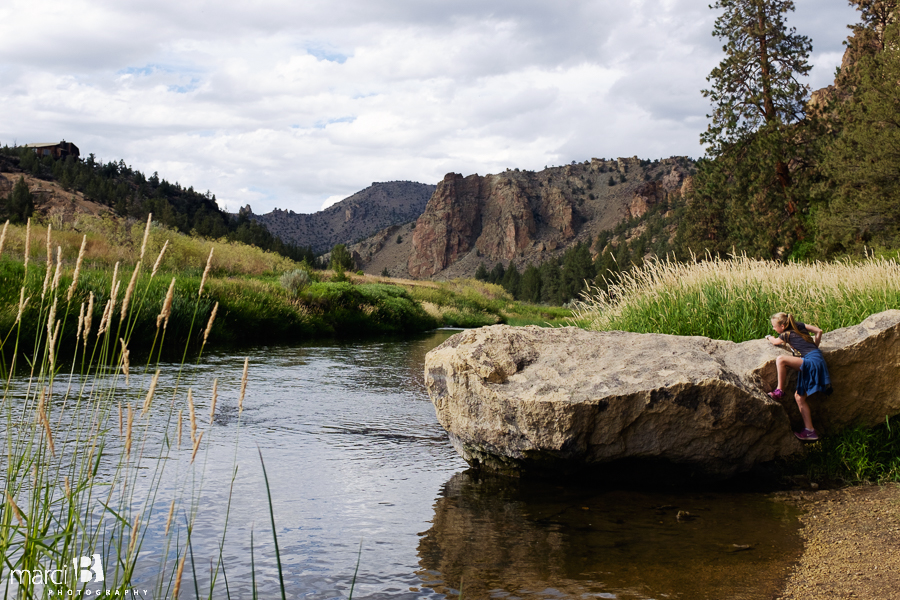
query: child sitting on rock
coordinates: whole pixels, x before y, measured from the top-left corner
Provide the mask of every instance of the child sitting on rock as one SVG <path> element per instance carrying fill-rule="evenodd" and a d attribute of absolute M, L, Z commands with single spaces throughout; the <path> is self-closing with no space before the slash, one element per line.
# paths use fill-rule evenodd
<path fill-rule="evenodd" d="M 777 356 L 776 363 L 778 381 L 777 388 L 767 395 L 775 399 L 781 399 L 784 395 L 783 388 L 789 367 L 799 372 L 796 388 L 795 397 L 804 425 L 804 430 L 794 433 L 801 441 L 815 441 L 819 437 L 814 429 L 807 400 L 808 395 L 821 391 L 830 393 L 830 377 L 824 357 L 818 347 L 821 341 L 823 331 L 815 326 L 795 321 L 791 314 L 780 312 L 771 316 L 772 327 L 779 334 L 778 338 L 767 334 L 766 339 L 776 346 L 788 344 L 801 356 Z M 814 339 L 810 336 L 810 332 L 815 335 Z"/>

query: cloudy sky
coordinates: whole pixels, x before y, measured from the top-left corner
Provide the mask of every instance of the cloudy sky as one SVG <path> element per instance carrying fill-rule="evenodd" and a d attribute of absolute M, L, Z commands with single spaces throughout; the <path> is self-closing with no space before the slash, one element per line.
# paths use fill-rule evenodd
<path fill-rule="evenodd" d="M 231 210 L 248 203 L 260 214 L 276 207 L 311 213 L 376 181 L 403 180 L 437 183 L 448 171 L 486 174 L 514 167 L 534 169 L 597 157 L 703 155 L 698 139 L 710 107 L 700 93 L 708 73 L 722 57 L 721 43 L 710 35 L 716 14 L 708 8 L 710 0 L 234 0 L 152 0 L 138 3 L 119 0 L 2 0 L 0 14 L 0 144 L 69 140 L 106 161 L 122 159 L 134 168 L 216 194 L 221 207 Z M 813 39 L 812 89 L 829 84 L 843 52 L 842 43 L 857 15 L 844 0 L 798 0 L 787 22 Z"/>

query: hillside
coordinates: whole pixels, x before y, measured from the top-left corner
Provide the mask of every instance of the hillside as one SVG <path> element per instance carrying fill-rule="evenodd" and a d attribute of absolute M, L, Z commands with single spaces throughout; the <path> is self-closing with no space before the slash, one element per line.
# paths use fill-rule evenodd
<path fill-rule="evenodd" d="M 385 228 L 414 221 L 421 215 L 436 186 L 408 181 L 394 181 L 392 182 L 376 183 L 321 211 L 310 214 L 299 214 L 292 211 L 278 209 L 260 216 L 253 213 L 249 205 L 241 209 L 239 213 L 263 225 L 273 234 L 286 243 L 311 247 L 317 253 L 329 251 L 337 243 L 351 244 L 368 237 Z"/>
<path fill-rule="evenodd" d="M 350 248 L 359 266 L 369 273 L 387 272 L 398 277 L 445 279 L 473 276 L 482 262 L 489 268 L 498 263 L 524 268 L 528 263 L 536 265 L 563 255 L 567 249 L 581 243 L 591 246 L 595 256 L 604 249 L 593 247 L 599 234 L 625 222 L 634 221 L 635 228 L 642 217 L 655 207 L 689 187 L 694 164 L 690 158 L 678 157 L 652 161 L 631 157 L 614 160 L 598 159 L 538 171 L 508 170 L 502 173 L 487 176 L 448 174 L 439 185 L 416 223 L 387 228 Z"/>

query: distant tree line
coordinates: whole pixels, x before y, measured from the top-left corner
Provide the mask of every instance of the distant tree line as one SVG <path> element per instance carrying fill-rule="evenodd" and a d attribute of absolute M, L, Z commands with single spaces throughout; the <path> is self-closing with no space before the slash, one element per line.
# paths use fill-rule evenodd
<path fill-rule="evenodd" d="M 100 163 L 92 152 L 84 161 L 69 157 L 56 159 L 51 156 L 39 156 L 29 148 L 2 146 L 0 154 L 18 161 L 19 169 L 37 178 L 58 182 L 64 190 L 82 192 L 87 199 L 112 208 L 118 215 L 143 220 L 152 212 L 154 220 L 172 229 L 188 234 L 214 239 L 224 239 L 253 245 L 311 265 L 316 265 L 316 256 L 311 248 L 288 244 L 270 233 L 266 228 L 245 215 L 230 215 L 218 207 L 215 196 L 208 191 L 203 193 L 160 178 L 156 171 L 149 177 L 125 164 L 123 160 Z M 6 198 L 1 199 L 0 210 L 9 218 L 16 221 L 27 219 L 33 209 L 33 200 L 22 178 Z"/>

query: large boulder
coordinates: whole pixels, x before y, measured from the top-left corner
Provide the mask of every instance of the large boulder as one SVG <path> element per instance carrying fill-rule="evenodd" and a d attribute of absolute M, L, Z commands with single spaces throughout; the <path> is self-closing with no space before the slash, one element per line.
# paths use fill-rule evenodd
<path fill-rule="evenodd" d="M 426 355 L 426 385 L 440 421 L 457 450 L 470 464 L 504 472 L 555 471 L 595 466 L 631 471 L 636 464 L 678 466 L 706 476 L 726 477 L 775 459 L 789 457 L 803 448 L 791 432 L 799 423 L 791 389 L 783 402 L 772 401 L 766 394 L 775 385 L 775 358 L 785 352 L 760 339 L 739 344 L 706 338 L 618 332 L 590 332 L 575 328 L 508 327 L 500 325 L 459 333 Z M 821 347 L 831 368 L 835 393 L 826 400 L 811 398 L 815 424 L 823 433 L 854 423 L 872 425 L 900 411 L 900 389 L 896 384 L 900 370 L 900 311 L 890 311 L 869 317 L 863 324 L 826 333 Z"/>

